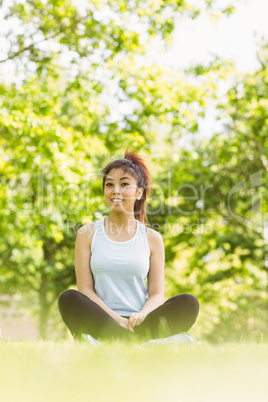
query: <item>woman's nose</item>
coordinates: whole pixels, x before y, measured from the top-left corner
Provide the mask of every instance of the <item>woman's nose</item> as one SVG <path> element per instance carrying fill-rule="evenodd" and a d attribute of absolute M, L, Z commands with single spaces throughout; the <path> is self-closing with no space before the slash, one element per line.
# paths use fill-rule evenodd
<path fill-rule="evenodd" d="M 120 188 L 121 187 L 116 187 L 115 185 L 114 189 L 113 194 L 120 194 L 121 193 Z"/>

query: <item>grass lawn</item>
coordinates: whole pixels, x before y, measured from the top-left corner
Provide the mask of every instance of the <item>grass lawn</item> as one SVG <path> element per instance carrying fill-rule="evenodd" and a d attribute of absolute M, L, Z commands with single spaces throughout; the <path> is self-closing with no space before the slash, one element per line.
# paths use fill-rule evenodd
<path fill-rule="evenodd" d="M 205 343 L 190 345 L 147 345 L 139 343 L 107 342 L 97 346 L 69 341 L 40 341 L 38 342 L 1 340 L 0 345 L 0 402 L 61 402 L 112 401 L 167 402 L 171 401 L 194 402 L 228 402 L 233 401 L 268 402 L 268 343 L 242 343 L 213 345 Z"/>

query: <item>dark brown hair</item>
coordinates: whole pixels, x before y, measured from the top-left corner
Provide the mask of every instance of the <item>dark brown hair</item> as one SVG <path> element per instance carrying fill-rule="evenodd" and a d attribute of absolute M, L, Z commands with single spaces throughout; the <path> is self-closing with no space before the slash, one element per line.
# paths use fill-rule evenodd
<path fill-rule="evenodd" d="M 124 158 L 120 158 L 113 161 L 109 163 L 106 167 L 101 170 L 101 174 L 103 177 L 103 181 L 102 185 L 104 190 L 105 181 L 108 174 L 113 168 L 122 168 L 124 172 L 129 172 L 137 181 L 137 188 L 143 187 L 143 192 L 140 200 L 136 200 L 134 206 L 134 214 L 135 218 L 146 225 L 150 224 L 147 217 L 146 212 L 146 200 L 151 191 L 149 186 L 151 182 L 151 177 L 149 171 L 144 162 L 142 157 L 133 151 L 131 151 L 127 148 L 125 152 Z"/>

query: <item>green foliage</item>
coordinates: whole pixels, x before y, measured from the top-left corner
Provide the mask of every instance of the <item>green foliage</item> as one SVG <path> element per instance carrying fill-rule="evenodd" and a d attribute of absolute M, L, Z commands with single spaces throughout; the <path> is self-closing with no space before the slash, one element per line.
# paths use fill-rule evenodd
<path fill-rule="evenodd" d="M 223 97 L 215 100 L 219 111 L 219 119 L 224 122 L 223 130 L 208 140 L 202 140 L 198 145 L 194 144 L 192 152 L 183 150 L 170 158 L 168 168 L 172 178 L 171 194 L 176 201 L 179 193 L 182 199 L 177 205 L 166 205 L 169 215 L 169 224 L 177 235 L 168 238 L 166 242 L 166 257 L 170 262 L 167 274 L 167 284 L 170 293 L 175 294 L 185 291 L 196 295 L 201 304 L 199 320 L 205 322 L 200 333 L 210 340 L 233 340 L 242 337 L 256 339 L 260 331 L 267 333 L 267 310 L 268 306 L 267 283 L 267 245 L 264 241 L 264 225 L 267 220 L 267 175 L 268 169 L 267 156 L 267 100 L 268 90 L 267 69 L 263 67 L 253 75 L 246 74 L 238 76 L 233 72 L 232 79 L 234 83 Z M 202 73 L 208 74 L 214 65 L 204 69 Z M 188 193 L 182 187 L 188 182 Z M 180 170 L 176 169 L 179 162 Z M 167 175 L 163 170 L 163 177 Z"/>
<path fill-rule="evenodd" d="M 32 1 L 15 3 L 6 15 L 7 20 L 14 18 L 21 22 L 23 33 L 9 32 L 10 50 L 6 58 L 16 64 L 24 79 L 18 83 L 1 83 L 0 118 L 0 293 L 21 294 L 39 319 L 40 335 L 45 338 L 49 316 L 57 326 L 57 298 L 61 292 L 75 285 L 74 260 L 74 243 L 77 230 L 82 224 L 99 219 L 109 212 L 103 200 L 99 171 L 113 156 L 120 157 L 128 144 L 148 158 L 153 179 L 151 199 L 148 204 L 148 215 L 151 227 L 163 233 L 166 253 L 166 297 L 189 291 L 201 302 L 196 334 L 211 341 L 238 340 L 242 337 L 256 340 L 261 332 L 266 334 L 267 300 L 267 270 L 261 218 L 267 216 L 267 94 L 267 45 L 260 52 L 261 68 L 253 75 L 237 75 L 231 64 L 215 58 L 208 66 L 192 66 L 184 72 L 152 65 L 138 67 L 135 55 L 144 55 L 147 45 L 158 34 L 169 44 L 176 16 L 185 13 L 194 18 L 202 11 L 184 1 L 167 1 L 106 2 L 111 14 L 106 19 L 97 12 L 104 7 L 101 1 L 87 2 L 87 9 L 81 9 L 70 1 Z M 211 100 L 216 103 L 220 122 L 224 123 L 223 131 L 214 133 L 210 139 L 199 141 L 194 139 Z M 141 44 L 141 35 L 131 28 L 131 14 L 146 26 L 147 42 Z M 184 136 L 193 138 L 190 151 L 178 141 Z M 220 11 L 212 1 L 204 1 L 212 14 Z M 217 88 L 225 82 L 228 89 L 221 98 Z M 230 14 L 232 5 L 223 12 Z M 116 17 L 123 19 L 121 25 Z"/>
<path fill-rule="evenodd" d="M 142 42 L 143 38 L 132 26 L 134 21 L 144 28 L 144 32 L 147 36 L 147 43 L 157 36 L 166 43 L 170 41 L 175 25 L 176 17 L 183 13 L 193 18 L 197 17 L 203 9 L 209 10 L 213 14 L 229 14 L 234 11 L 235 6 L 232 2 L 223 9 L 217 5 L 217 1 L 209 0 L 198 1 L 198 6 L 185 0 L 165 1 L 144 0 L 135 2 L 123 0 L 119 1 L 111 0 L 107 1 L 99 0 L 81 2 L 77 4 L 70 0 L 30 0 L 26 2 L 19 0 L 9 7 L 4 18 L 12 23 L 17 20 L 24 28 L 23 32 L 15 33 L 12 28 L 5 34 L 9 38 L 10 46 L 7 59 L 18 59 L 20 63 L 21 57 L 28 61 L 39 64 L 39 68 L 45 68 L 47 62 L 51 62 L 53 58 L 53 47 L 57 49 L 56 54 L 68 54 L 73 63 L 77 64 L 78 59 L 87 59 L 92 66 L 92 59 L 96 50 L 104 49 L 103 61 L 113 59 L 120 53 L 128 54 L 134 52 L 142 54 L 146 51 Z M 27 62 L 23 66 L 28 69 Z"/>

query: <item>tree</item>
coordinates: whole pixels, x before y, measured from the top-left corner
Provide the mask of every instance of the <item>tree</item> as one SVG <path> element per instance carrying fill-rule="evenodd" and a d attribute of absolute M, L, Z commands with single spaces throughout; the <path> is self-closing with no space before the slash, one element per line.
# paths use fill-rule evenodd
<path fill-rule="evenodd" d="M 163 214 L 158 214 L 157 218 L 162 231 L 168 217 L 169 231 L 175 235 L 166 238 L 166 248 L 168 288 L 171 293 L 189 292 L 195 294 L 201 303 L 200 320 L 205 322 L 201 327 L 202 335 L 211 341 L 239 340 L 243 337 L 257 341 L 261 340 L 261 333 L 267 335 L 268 299 L 267 276 L 267 252 L 264 241 L 264 220 L 267 215 L 267 100 L 268 88 L 266 53 L 268 47 L 264 45 L 259 55 L 263 66 L 253 74 L 237 74 L 233 71 L 225 75 L 229 82 L 229 88 L 224 96 L 216 100 L 220 120 L 224 123 L 222 131 L 215 133 L 209 140 L 193 141 L 191 150 L 178 150 L 174 142 L 172 154 L 163 155 L 163 159 L 169 162 L 161 173 L 163 181 L 172 171 L 171 187 L 168 194 L 164 192 Z M 199 69 L 201 75 L 206 74 L 218 75 L 217 82 L 228 70 L 223 62 L 220 71 L 218 62 L 207 69 Z M 162 182 L 160 187 L 168 189 L 167 182 Z M 173 138 L 171 134 L 166 140 L 170 144 Z"/>
<path fill-rule="evenodd" d="M 51 310 L 60 292 L 75 284 L 73 257 L 73 248 L 76 231 L 80 225 L 100 217 L 99 213 L 105 213 L 105 206 L 101 204 L 100 187 L 96 173 L 109 156 L 122 151 L 122 144 L 129 143 L 149 154 L 151 146 L 157 147 L 154 123 L 170 121 L 180 129 L 189 128 L 194 132 L 197 128 L 194 121 L 203 108 L 196 109 L 196 98 L 201 106 L 207 90 L 189 83 L 184 74 L 153 67 L 136 67 L 135 54 L 144 54 L 148 43 L 158 34 L 168 43 L 176 15 L 185 11 L 196 17 L 200 11 L 186 2 L 163 2 L 158 5 L 149 1 L 136 3 L 111 1 L 107 3 L 109 18 L 103 19 L 99 12 L 104 4 L 90 1 L 86 10 L 81 10 L 68 0 L 42 2 L 34 0 L 25 2 L 18 1 L 8 8 L 4 18 L 12 24 L 15 20 L 23 28 L 19 33 L 10 28 L 7 36 L 10 47 L 7 56 L 1 62 L 15 63 L 17 73 L 22 75 L 22 80 L 12 83 L 1 83 L 1 89 L 3 94 L 0 114 L 1 190 L 0 201 L 1 255 L 1 291 L 38 295 L 37 304 L 33 296 L 33 304 L 39 313 L 40 337 L 47 338 L 47 321 Z M 122 114 L 121 122 L 109 118 L 117 103 L 119 109 L 131 102 L 136 106 L 130 111 Z M 142 44 L 142 36 L 131 28 L 130 21 L 133 16 L 146 27 L 147 42 Z M 113 103 L 104 100 L 111 83 L 115 83 L 116 91 L 111 96 Z M 212 11 L 213 1 L 204 1 Z M 178 119 L 178 108 L 180 114 L 182 118 Z M 229 13 L 231 8 L 223 11 Z"/>

